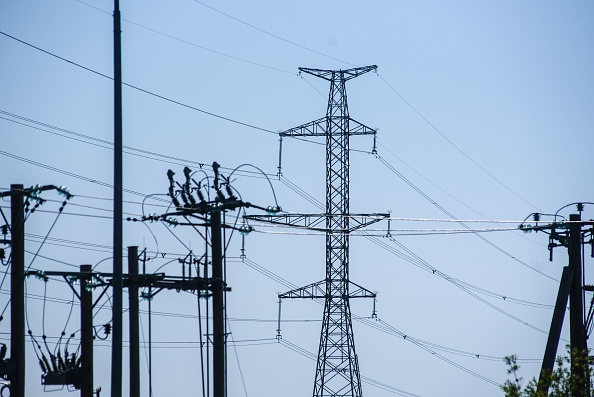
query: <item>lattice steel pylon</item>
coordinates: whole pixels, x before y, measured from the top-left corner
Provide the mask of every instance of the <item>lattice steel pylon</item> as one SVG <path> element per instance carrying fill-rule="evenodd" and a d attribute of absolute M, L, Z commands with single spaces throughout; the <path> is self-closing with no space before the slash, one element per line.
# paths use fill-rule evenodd
<path fill-rule="evenodd" d="M 349 214 L 349 138 L 353 135 L 375 135 L 376 131 L 356 121 L 350 117 L 347 104 L 346 85 L 347 81 L 368 72 L 376 70 L 376 65 L 344 70 L 327 70 L 299 68 L 300 73 L 307 73 L 331 82 L 326 116 L 314 121 L 280 133 L 280 137 L 322 136 L 326 138 L 326 214 L 292 214 L 264 216 L 248 216 L 247 218 L 267 222 L 295 226 L 303 222 L 303 227 L 311 227 L 325 221 L 326 245 L 326 276 L 324 280 L 279 295 L 279 298 L 321 298 L 325 300 L 323 322 L 320 339 L 313 395 L 315 397 L 362 397 L 361 381 L 357 356 L 355 348 L 349 299 L 369 297 L 375 298 L 376 294 L 350 281 L 349 276 L 349 236 L 351 232 L 388 217 L 388 214 Z M 351 225 L 350 220 L 356 223 Z"/>

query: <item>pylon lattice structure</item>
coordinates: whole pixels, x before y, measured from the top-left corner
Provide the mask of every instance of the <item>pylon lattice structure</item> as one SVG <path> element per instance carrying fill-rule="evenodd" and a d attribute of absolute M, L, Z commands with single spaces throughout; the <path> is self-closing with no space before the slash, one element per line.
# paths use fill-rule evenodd
<path fill-rule="evenodd" d="M 347 101 L 346 86 L 347 81 L 368 72 L 376 70 L 376 65 L 345 70 L 327 70 L 299 68 L 301 73 L 307 73 L 331 82 L 326 116 L 314 121 L 280 133 L 280 137 L 322 136 L 326 138 L 326 214 L 288 214 L 265 217 L 261 216 L 248 216 L 249 219 L 292 226 L 310 227 L 325 221 L 326 245 L 326 276 L 324 280 L 279 295 L 279 298 L 321 298 L 325 300 L 323 321 L 320 339 L 313 397 L 336 396 L 360 397 L 362 393 L 358 360 L 355 348 L 349 299 L 354 298 L 375 298 L 375 294 L 349 280 L 349 234 L 353 231 L 386 218 L 389 214 L 349 214 L 349 137 L 355 135 L 375 135 L 376 131 L 356 121 L 349 116 Z"/>

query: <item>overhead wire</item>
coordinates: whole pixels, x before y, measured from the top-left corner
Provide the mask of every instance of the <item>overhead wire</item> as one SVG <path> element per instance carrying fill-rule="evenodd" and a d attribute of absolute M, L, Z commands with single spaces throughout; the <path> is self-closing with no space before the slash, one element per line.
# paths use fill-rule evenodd
<path fill-rule="evenodd" d="M 436 268 L 423 261 L 423 260 L 415 255 L 411 257 L 397 250 L 375 236 L 368 236 L 368 239 L 377 245 L 396 256 L 412 264 L 441 277 L 448 281 L 456 279 L 440 271 Z M 279 180 L 298 194 L 317 207 L 323 210 L 323 204 L 297 185 L 286 178 L 283 177 Z M 499 294 L 493 293 L 493 296 L 501 297 L 500 299 L 511 302 L 520 300 L 513 300 L 506 297 L 506 294 Z M 466 287 L 474 289 L 478 292 L 486 290 L 468 283 L 463 283 Z M 533 304 L 543 307 L 550 307 L 549 305 L 537 304 Z"/>
<path fill-rule="evenodd" d="M 390 84 L 378 73 L 376 72 L 377 76 L 409 107 L 423 120 L 444 139 L 460 153 L 500 185 L 530 206 L 538 210 L 536 206 L 525 199 L 495 176 L 471 157 L 457 145 L 432 123 L 417 109 L 408 101 Z M 348 62 L 328 55 L 299 44 L 280 36 L 260 28 L 213 7 L 199 0 L 193 0 L 196 2 L 224 16 L 258 31 L 292 45 L 309 51 L 317 54 L 352 66 L 357 66 Z"/>
<path fill-rule="evenodd" d="M 407 178 L 386 160 L 377 153 L 374 155 L 381 163 L 410 187 L 433 205 L 442 212 L 452 219 L 457 219 L 454 215 L 430 197 Z M 498 245 L 494 243 L 478 233 L 473 233 L 480 239 L 495 249 L 516 262 L 553 281 L 557 282 L 560 281 L 521 260 Z M 464 222 L 458 221 L 461 226 L 467 229 L 471 229 Z"/>
<path fill-rule="evenodd" d="M 328 55 L 297 43 L 265 30 L 258 27 L 233 16 L 198 0 L 193 0 L 197 3 L 201 5 L 226 17 L 236 21 L 258 31 L 297 47 L 327 58 L 341 62 L 347 64 L 351 66 L 355 66 L 355 65 L 340 59 Z"/>
<path fill-rule="evenodd" d="M 19 115 L 0 109 L 0 113 L 20 120 L 28 122 L 27 123 L 0 116 L 1 119 L 43 132 L 84 143 L 111 150 L 113 149 L 113 142 L 97 138 L 36 120 Z M 159 161 L 176 165 L 193 165 L 201 168 L 206 167 L 211 168 L 211 166 L 201 162 L 168 155 L 131 146 L 123 146 L 124 153 L 151 160 Z M 244 170 L 237 171 L 244 176 L 256 178 L 263 178 L 262 174 L 254 171 Z M 224 167 L 220 168 L 230 170 L 230 168 Z M 263 174 L 266 176 L 271 176 L 271 174 Z M 46 128 L 37 127 L 36 125 L 42 126 Z M 31 125 L 26 123 L 35 124 Z"/>
<path fill-rule="evenodd" d="M 260 127 L 244 122 L 220 115 L 198 108 L 153 92 L 143 88 L 122 81 L 122 85 L 177 105 L 205 114 L 217 118 L 246 127 L 276 135 L 276 132 L 265 128 Z M 113 78 L 105 74 L 72 61 L 34 45 L 2 31 L 0 31 L 0 34 L 53 57 L 66 62 L 102 77 L 113 80 Z"/>
<path fill-rule="evenodd" d="M 408 101 L 391 85 L 383 78 L 380 74 L 376 73 L 379 78 L 410 108 L 436 132 L 460 153 L 472 163 L 500 185 L 524 202 L 534 208 L 538 210 L 536 206 L 524 198 L 496 177 L 465 152 L 442 132 Z"/>
<path fill-rule="evenodd" d="M 464 351 L 459 349 L 450 348 L 445 346 L 423 340 L 418 338 L 412 337 L 415 341 L 449 353 L 469 357 L 474 357 L 478 359 L 493 361 L 497 358 L 497 356 L 481 354 L 480 353 Z M 372 321 L 365 317 L 354 315 L 353 318 L 357 321 L 376 329 L 389 334 L 393 336 L 397 336 L 406 339 L 406 335 L 392 326 L 385 322 L 380 320 L 380 325 L 377 321 Z M 277 275 L 273 272 L 263 267 L 247 257 L 245 259 L 245 264 L 269 278 L 290 289 L 297 288 L 294 284 Z M 526 359 L 526 362 L 539 361 L 536 359 Z M 324 304 L 318 299 L 312 299 L 320 304 Z M 499 357 L 498 361 L 502 361 L 504 357 Z"/>
<path fill-rule="evenodd" d="M 131 20 L 122 17 L 122 21 L 126 22 L 152 32 L 185 44 L 219 55 L 235 60 L 240 61 L 245 63 L 275 71 L 294 75 L 295 73 L 289 71 L 274 67 L 251 61 L 232 55 L 206 47 L 197 44 L 163 32 Z M 80 0 L 74 0 L 89 7 L 111 16 L 110 12 Z"/>

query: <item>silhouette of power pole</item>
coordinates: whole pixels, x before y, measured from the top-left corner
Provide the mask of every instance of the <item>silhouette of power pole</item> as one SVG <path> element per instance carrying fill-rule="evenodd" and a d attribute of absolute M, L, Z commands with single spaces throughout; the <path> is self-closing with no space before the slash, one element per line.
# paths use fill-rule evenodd
<path fill-rule="evenodd" d="M 586 397 L 590 395 L 589 368 L 589 361 L 582 358 L 588 355 L 587 338 L 594 321 L 593 300 L 588 314 L 585 319 L 584 290 L 594 291 L 594 286 L 583 285 L 583 267 L 582 246 L 589 243 L 592 247 L 591 257 L 594 257 L 594 221 L 582 221 L 581 216 L 585 203 L 575 203 L 577 207 L 579 214 L 570 214 L 569 221 L 560 216 L 559 212 L 570 205 L 562 207 L 555 215 L 552 223 L 539 225 L 544 214 L 536 213 L 530 215 L 536 224 L 532 225 L 523 223 L 518 227 L 525 232 L 541 231 L 549 235 L 549 260 L 553 260 L 553 248 L 561 246 L 566 247 L 568 251 L 568 266 L 564 267 L 558 293 L 542 365 L 538 386 L 538 391 L 543 395 L 547 395 L 551 382 L 551 375 L 554 367 L 557 350 L 567 304 L 569 299 L 571 363 L 571 374 L 576 383 L 575 388 L 575 397 Z"/>
<path fill-rule="evenodd" d="M 12 184 L 10 190 L 5 192 L 0 192 L 0 197 L 11 197 L 11 220 L 10 231 L 11 237 L 10 242 L 11 252 L 10 256 L 11 276 L 11 336 L 10 359 L 4 359 L 5 352 L 1 353 L 0 372 L 10 380 L 10 396 L 15 397 L 25 397 L 25 308 L 24 304 L 25 294 L 24 286 L 25 280 L 25 212 L 29 210 L 30 201 L 37 202 L 33 210 L 46 201 L 40 197 L 41 192 L 49 190 L 55 190 L 64 195 L 68 200 L 71 196 L 66 187 L 58 187 L 53 185 L 35 186 L 25 189 L 22 184 Z"/>
<path fill-rule="evenodd" d="M 235 228 L 222 223 L 222 213 L 242 208 L 256 208 L 270 212 L 278 212 L 281 208 L 277 206 L 265 208 L 242 200 L 235 196 L 228 177 L 224 177 L 219 171 L 220 165 L 214 161 L 212 167 L 214 175 L 211 186 L 208 175 L 204 179 L 197 181 L 192 178 L 192 172 L 188 167 L 184 168 L 185 183 L 174 182 L 174 172 L 169 170 L 167 174 L 170 182 L 168 194 L 171 198 L 174 207 L 172 211 L 155 218 L 176 225 L 184 225 L 193 227 L 204 226 L 210 230 L 210 237 L 212 269 L 212 277 L 210 281 L 210 290 L 212 294 L 212 317 L 213 331 L 212 335 L 213 355 L 213 397 L 225 397 L 227 393 L 226 374 L 226 320 L 225 293 L 230 290 L 225 282 L 224 259 L 223 228 Z M 211 199 L 210 187 L 215 191 Z M 178 217 L 184 219 L 180 222 L 176 220 Z"/>
<path fill-rule="evenodd" d="M 350 117 L 347 103 L 346 82 L 365 73 L 376 70 L 376 65 L 344 70 L 327 70 L 299 68 L 300 73 L 307 73 L 331 82 L 326 116 L 311 122 L 280 133 L 280 137 L 292 137 L 321 136 L 326 138 L 326 214 L 294 214 L 259 216 L 250 215 L 245 218 L 264 222 L 323 230 L 326 235 L 326 276 L 324 280 L 279 295 L 279 299 L 288 298 L 323 298 L 325 302 L 313 394 L 314 397 L 331 396 L 341 396 L 358 397 L 362 395 L 360 374 L 353 333 L 349 299 L 354 298 L 375 298 L 376 294 L 350 281 L 349 276 L 349 236 L 351 232 L 386 218 L 389 214 L 349 214 L 349 138 L 354 135 L 376 135 L 376 131 L 358 122 Z M 325 228 L 321 229 L 317 226 L 325 222 Z M 357 224 L 351 225 L 351 220 Z"/>

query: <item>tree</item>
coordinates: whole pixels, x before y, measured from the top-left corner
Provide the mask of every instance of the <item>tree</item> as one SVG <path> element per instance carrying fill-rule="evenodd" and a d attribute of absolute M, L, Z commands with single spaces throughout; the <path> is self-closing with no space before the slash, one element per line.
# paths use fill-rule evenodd
<path fill-rule="evenodd" d="M 512 375 L 514 379 L 508 380 L 501 386 L 505 397 L 558 397 L 587 396 L 592 383 L 594 373 L 589 363 L 588 351 L 580 352 L 568 349 L 568 355 L 557 357 L 556 362 L 555 369 L 548 374 L 544 374 L 541 377 L 543 381 L 550 382 L 550 387 L 547 393 L 538 388 L 538 379 L 532 378 L 524 388 L 523 385 L 523 378 L 519 376 L 519 371 L 520 367 L 517 363 L 517 356 L 513 355 L 504 357 L 508 375 Z M 583 376 L 571 373 L 571 363 L 573 359 L 577 369 L 581 369 Z"/>

